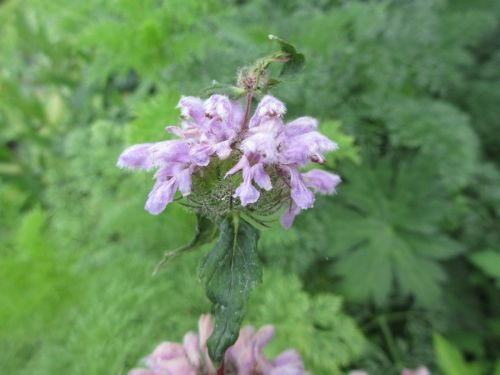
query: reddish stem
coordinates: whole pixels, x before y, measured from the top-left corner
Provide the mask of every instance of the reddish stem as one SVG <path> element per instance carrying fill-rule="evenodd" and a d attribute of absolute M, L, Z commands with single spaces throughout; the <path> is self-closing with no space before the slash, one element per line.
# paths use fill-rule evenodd
<path fill-rule="evenodd" d="M 224 363 L 222 363 L 220 368 L 217 371 L 217 375 L 224 375 Z"/>
<path fill-rule="evenodd" d="M 253 96 L 251 91 L 250 90 L 247 94 L 246 98 L 246 102 L 245 115 L 243 121 L 242 128 L 241 130 L 243 131 L 247 129 L 247 127 L 249 119 L 251 105 L 252 97 Z"/>

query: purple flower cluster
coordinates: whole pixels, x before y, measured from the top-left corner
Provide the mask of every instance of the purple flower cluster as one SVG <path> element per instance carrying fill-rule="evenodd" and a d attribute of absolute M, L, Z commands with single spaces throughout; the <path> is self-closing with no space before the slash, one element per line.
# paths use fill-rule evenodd
<path fill-rule="evenodd" d="M 261 351 L 274 335 L 274 327 L 269 325 L 255 331 L 253 327 L 247 326 L 242 329 L 237 342 L 226 351 L 223 363 L 224 374 L 245 375 L 308 375 L 305 371 L 299 354 L 293 350 L 289 350 L 282 353 L 273 360 L 268 360 Z M 133 369 L 128 375 L 216 375 L 217 371 L 209 358 L 206 343 L 213 330 L 213 324 L 210 316 L 202 315 L 199 320 L 199 335 L 192 332 L 185 334 L 183 344 L 167 342 L 160 344 L 145 360 L 148 369 Z"/>
<path fill-rule="evenodd" d="M 135 145 L 127 149 L 120 155 L 117 165 L 122 168 L 137 169 L 157 169 L 155 176 L 156 182 L 144 207 L 152 214 L 159 214 L 172 201 L 177 190 L 185 197 L 192 193 L 192 177 L 210 165 L 225 160 L 234 160 L 234 164 L 225 174 L 224 179 L 241 173 L 239 185 L 231 193 L 234 198 L 238 198 L 241 207 L 255 204 L 263 194 L 273 189 L 276 184 L 285 186 L 288 195 L 286 201 L 287 207 L 281 221 L 285 228 L 290 227 L 296 215 L 302 210 L 313 207 L 315 198 L 313 193 L 332 194 L 340 180 L 337 175 L 318 169 L 314 169 L 302 174 L 299 168 L 311 162 L 324 163 L 324 153 L 337 149 L 337 145 L 329 139 L 317 131 L 317 121 L 310 117 L 301 117 L 287 124 L 282 120 L 286 110 L 285 104 L 268 94 L 259 103 L 252 117 L 248 119 L 239 103 L 221 95 L 213 95 L 204 101 L 194 97 L 182 97 L 178 105 L 181 112 L 182 126 L 170 126 L 165 129 L 179 138 L 161 142 Z"/>

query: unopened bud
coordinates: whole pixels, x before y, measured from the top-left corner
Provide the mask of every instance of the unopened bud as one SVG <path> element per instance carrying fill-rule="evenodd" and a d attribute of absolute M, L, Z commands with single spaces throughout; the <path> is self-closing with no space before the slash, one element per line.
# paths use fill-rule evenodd
<path fill-rule="evenodd" d="M 248 91 L 253 91 L 256 89 L 257 83 L 257 77 L 256 73 L 251 70 L 247 68 L 243 68 L 238 72 L 237 86 L 244 89 Z"/>

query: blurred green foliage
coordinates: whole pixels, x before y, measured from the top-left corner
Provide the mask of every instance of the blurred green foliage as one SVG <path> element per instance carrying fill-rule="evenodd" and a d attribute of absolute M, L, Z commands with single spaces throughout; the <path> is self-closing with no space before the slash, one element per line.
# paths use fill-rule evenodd
<path fill-rule="evenodd" d="M 426 365 L 439 374 L 490 374 L 499 369 L 500 306 L 498 261 L 500 252 L 500 4 L 493 0 L 383 0 L 379 1 L 301 0 L 205 0 L 93 0 L 84 2 L 28 0 L 8 0 L 0 3 L 0 368 L 4 374 L 124 374 L 161 340 L 178 340 L 210 306 L 194 276 L 201 253 L 188 254 L 154 278 L 151 273 L 164 252 L 190 240 L 196 219 L 175 204 L 159 217 L 150 216 L 142 209 L 152 176 L 126 173 L 114 167 L 118 154 L 126 145 L 165 138 L 164 126 L 178 122 L 176 103 L 181 95 L 197 95 L 214 80 L 231 84 L 238 68 L 273 49 L 266 36 L 273 33 L 293 42 L 308 59 L 303 71 L 273 92 L 288 104 L 289 118 L 306 114 L 322 119 L 321 129 L 342 147 L 325 165 L 339 172 L 344 181 L 335 197 L 319 199 L 315 209 L 301 215 L 288 233 L 275 224 L 263 233 L 259 254 L 265 266 L 264 281 L 251 296 L 246 322 L 256 325 L 275 323 L 278 333 L 269 350 L 269 355 L 296 346 L 313 374 L 337 374 L 356 367 L 384 375 L 400 373 L 402 368 Z"/>

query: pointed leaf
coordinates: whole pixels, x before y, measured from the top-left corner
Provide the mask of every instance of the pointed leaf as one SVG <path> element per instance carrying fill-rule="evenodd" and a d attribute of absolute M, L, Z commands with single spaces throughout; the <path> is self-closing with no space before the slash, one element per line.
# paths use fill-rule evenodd
<path fill-rule="evenodd" d="M 296 48 L 291 44 L 278 37 L 274 35 L 269 35 L 269 39 L 277 42 L 280 46 L 281 51 L 286 54 L 287 60 L 284 65 L 280 73 L 280 76 L 297 73 L 302 69 L 305 63 L 305 56 L 301 53 L 297 52 Z"/>
<path fill-rule="evenodd" d="M 250 291 L 261 278 L 262 271 L 259 262 L 256 250 L 260 232 L 250 224 L 239 217 L 234 218 L 227 218 L 220 224 L 220 237 L 214 248 L 203 260 L 200 266 L 200 278 L 205 283 L 206 293 L 212 304 L 212 308 L 215 319 L 214 331 L 208 341 L 209 354 L 214 362 L 219 363 L 222 359 L 227 348 L 236 341 L 245 312 Z"/>

